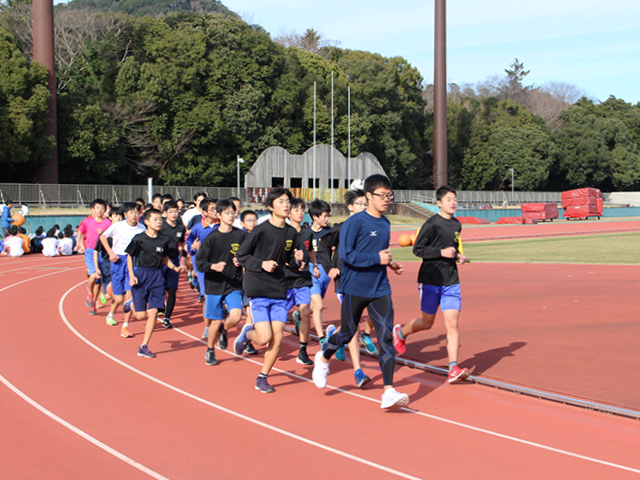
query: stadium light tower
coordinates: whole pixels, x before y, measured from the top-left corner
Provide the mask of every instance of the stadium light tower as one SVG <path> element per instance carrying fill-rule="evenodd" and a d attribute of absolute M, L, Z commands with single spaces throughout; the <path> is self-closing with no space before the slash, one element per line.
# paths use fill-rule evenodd
<path fill-rule="evenodd" d="M 32 6 L 33 16 L 33 60 L 45 65 L 48 71 L 48 87 L 50 94 L 47 124 L 45 128 L 45 135 L 54 137 L 57 145 L 56 107 L 56 89 L 55 66 L 54 39 L 53 0 L 33 0 Z M 56 146 L 47 162 L 38 169 L 37 178 L 38 183 L 58 183 L 58 167 L 57 146 Z"/>
<path fill-rule="evenodd" d="M 448 184 L 447 143 L 447 101 L 446 64 L 446 0 L 435 0 L 435 36 L 434 67 L 434 177 L 435 189 Z"/>

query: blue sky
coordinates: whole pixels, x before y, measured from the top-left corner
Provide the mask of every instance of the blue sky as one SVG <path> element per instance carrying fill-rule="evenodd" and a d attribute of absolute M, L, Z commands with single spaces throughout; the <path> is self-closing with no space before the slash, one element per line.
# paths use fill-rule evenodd
<path fill-rule="evenodd" d="M 531 71 L 524 83 L 539 86 L 552 81 L 571 84 L 581 89 L 591 98 L 603 101 L 612 95 L 634 104 L 640 100 L 640 0 L 539 0 L 532 2 L 513 0 L 448 0 L 447 5 L 447 81 L 461 84 L 478 82 L 495 75 L 502 75 L 516 57 Z M 304 32 L 307 28 L 315 28 L 327 39 L 339 41 L 342 48 L 370 51 L 387 56 L 402 56 L 420 71 L 426 82 L 433 82 L 434 0 L 405 0 L 397 2 L 366 0 L 222 0 L 224 5 L 241 15 L 246 21 L 260 25 L 274 37 L 284 31 Z"/>

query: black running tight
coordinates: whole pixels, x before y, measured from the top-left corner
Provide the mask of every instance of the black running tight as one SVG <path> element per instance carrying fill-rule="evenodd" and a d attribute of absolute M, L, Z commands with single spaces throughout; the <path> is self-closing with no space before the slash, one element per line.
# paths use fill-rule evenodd
<path fill-rule="evenodd" d="M 324 353 L 325 359 L 329 359 L 341 346 L 347 345 L 357 332 L 362 314 L 366 308 L 375 329 L 380 349 L 379 362 L 385 386 L 392 386 L 395 362 L 395 353 L 392 343 L 392 331 L 394 320 L 394 313 L 392 300 L 390 295 L 374 298 L 361 297 L 345 294 L 342 301 L 341 314 L 341 330 L 326 340 L 327 347 Z"/>
<path fill-rule="evenodd" d="M 167 296 L 165 312 L 165 318 L 171 318 L 173 310 L 175 306 L 176 302 L 176 296 L 177 288 L 167 288 L 166 290 L 168 295 Z"/>

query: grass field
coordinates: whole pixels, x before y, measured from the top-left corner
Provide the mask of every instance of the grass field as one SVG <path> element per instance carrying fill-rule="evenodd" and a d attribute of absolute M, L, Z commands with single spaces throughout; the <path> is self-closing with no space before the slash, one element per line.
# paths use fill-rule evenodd
<path fill-rule="evenodd" d="M 472 262 L 531 263 L 550 263 L 609 264 L 640 264 L 640 232 L 623 233 L 528 239 L 521 239 L 464 243 L 464 252 Z M 411 247 L 398 247 L 392 249 L 394 261 L 420 261 L 417 257 L 413 256 Z"/>

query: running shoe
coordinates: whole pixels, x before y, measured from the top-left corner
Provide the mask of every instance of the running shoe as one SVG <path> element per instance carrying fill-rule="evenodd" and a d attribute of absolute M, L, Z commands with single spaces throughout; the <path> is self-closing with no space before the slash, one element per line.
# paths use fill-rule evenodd
<path fill-rule="evenodd" d="M 112 314 L 108 314 L 106 318 L 106 324 L 110 326 L 116 326 L 117 324 L 117 322 Z"/>
<path fill-rule="evenodd" d="M 149 358 L 154 358 L 157 356 L 149 350 L 147 345 L 143 345 L 139 347 L 138 352 L 138 356 Z"/>
<path fill-rule="evenodd" d="M 197 298 L 197 303 L 204 303 L 205 299 L 204 300 L 204 295 L 199 295 L 198 300 Z"/>
<path fill-rule="evenodd" d="M 323 353 L 322 351 L 318 351 L 314 357 L 314 366 L 312 374 L 313 381 L 316 386 L 321 389 L 326 387 L 327 383 L 327 378 L 329 371 L 330 363 L 325 363 L 321 360 Z"/>
<path fill-rule="evenodd" d="M 344 346 L 341 346 L 336 352 L 335 357 L 340 361 L 345 361 L 346 359 L 345 350 Z"/>
<path fill-rule="evenodd" d="M 256 349 L 255 348 L 251 342 L 252 341 L 248 341 L 245 348 L 243 352 L 246 355 L 256 355 L 258 354 L 258 350 Z"/>
<path fill-rule="evenodd" d="M 207 348 L 205 355 L 205 361 L 206 365 L 213 366 L 218 365 L 219 363 L 216 358 L 215 353 L 215 349 L 209 348 Z"/>
<path fill-rule="evenodd" d="M 308 356 L 306 349 L 301 349 L 296 359 L 296 362 L 300 364 L 308 366 L 313 364 L 314 363 Z"/>
<path fill-rule="evenodd" d="M 300 322 L 301 324 L 300 314 L 298 311 L 294 311 L 292 315 L 294 321 L 295 329 L 295 334 L 299 336 L 300 332 Z"/>
<path fill-rule="evenodd" d="M 359 337 L 359 341 L 365 348 L 368 353 L 374 355 L 378 353 L 378 349 L 377 348 L 373 342 L 370 335 L 366 333 L 362 333 Z"/>
<path fill-rule="evenodd" d="M 325 338 L 325 342 L 322 343 L 322 351 L 324 351 L 327 347 L 328 343 L 327 343 L 332 334 L 335 332 L 336 328 L 334 325 L 329 325 L 326 330 Z"/>
<path fill-rule="evenodd" d="M 160 316 L 165 316 L 165 310 L 163 309 L 159 309 L 157 315 Z"/>
<path fill-rule="evenodd" d="M 275 389 L 268 383 L 267 379 L 262 377 L 258 377 L 256 381 L 255 388 L 257 390 L 258 390 L 263 393 L 274 393 Z"/>
<path fill-rule="evenodd" d="M 403 325 L 397 324 L 393 326 L 393 346 L 398 354 L 404 354 L 406 350 L 405 340 L 400 339 L 398 335 L 399 330 L 403 327 L 401 326 Z"/>
<path fill-rule="evenodd" d="M 123 312 L 126 313 L 130 312 L 132 308 L 132 299 L 130 299 L 123 303 Z"/>
<path fill-rule="evenodd" d="M 448 383 L 453 384 L 465 379 L 469 376 L 470 372 L 467 368 L 462 369 L 457 365 L 453 365 L 449 372 L 448 377 Z"/>
<path fill-rule="evenodd" d="M 409 403 L 409 397 L 407 394 L 401 393 L 397 391 L 393 388 L 388 388 L 390 389 L 385 390 L 382 396 L 381 404 L 381 408 L 390 410 L 399 408 L 407 406 Z"/>
<path fill-rule="evenodd" d="M 219 330 L 219 336 L 218 345 L 221 350 L 226 350 L 228 346 L 228 338 L 226 329 L 222 325 Z"/>
<path fill-rule="evenodd" d="M 88 295 L 85 302 L 86 307 L 91 308 L 93 305 L 93 297 L 92 295 Z"/>
<path fill-rule="evenodd" d="M 252 325 L 245 324 L 242 329 L 240 333 L 236 339 L 234 343 L 234 350 L 237 355 L 241 355 L 246 347 L 249 340 L 247 337 L 248 332 L 254 329 Z"/>
<path fill-rule="evenodd" d="M 121 329 L 121 336 L 125 338 L 132 338 L 133 336 L 128 327 L 129 326 L 123 326 Z"/>
<path fill-rule="evenodd" d="M 174 328 L 174 325 L 171 323 L 170 318 L 165 318 L 163 321 L 163 327 L 169 329 Z"/>
<path fill-rule="evenodd" d="M 95 305 L 92 305 L 89 310 L 89 315 L 93 316 L 97 315 L 97 311 Z"/>
<path fill-rule="evenodd" d="M 102 292 L 99 297 L 99 300 L 102 305 L 106 305 L 106 304 L 108 300 L 104 295 Z"/>
<path fill-rule="evenodd" d="M 354 373 L 355 381 L 359 389 L 360 388 L 364 388 L 362 387 L 371 381 L 371 379 L 368 375 L 364 374 L 363 370 L 362 369 L 358 369 L 354 371 Z"/>

